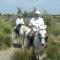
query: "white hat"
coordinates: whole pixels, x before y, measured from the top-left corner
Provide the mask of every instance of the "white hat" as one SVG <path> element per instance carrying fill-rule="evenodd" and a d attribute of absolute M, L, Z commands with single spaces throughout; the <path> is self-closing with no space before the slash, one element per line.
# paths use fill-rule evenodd
<path fill-rule="evenodd" d="M 34 12 L 37 14 L 40 14 L 40 12 L 38 11 Z"/>

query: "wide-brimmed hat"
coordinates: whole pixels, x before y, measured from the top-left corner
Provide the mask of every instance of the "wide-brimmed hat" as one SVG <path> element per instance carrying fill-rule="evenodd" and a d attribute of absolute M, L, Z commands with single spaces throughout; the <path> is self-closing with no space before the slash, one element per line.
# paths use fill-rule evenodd
<path fill-rule="evenodd" d="M 35 15 L 36 14 L 40 15 L 40 12 L 39 11 L 35 11 Z"/>

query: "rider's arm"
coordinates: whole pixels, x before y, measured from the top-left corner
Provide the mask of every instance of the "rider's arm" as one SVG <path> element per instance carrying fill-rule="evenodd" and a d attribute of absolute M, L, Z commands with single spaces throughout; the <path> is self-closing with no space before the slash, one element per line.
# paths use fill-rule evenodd
<path fill-rule="evenodd" d="M 42 23 L 42 27 L 43 25 L 46 30 L 47 28 L 47 24 L 46 26 L 43 19 Z"/>
<path fill-rule="evenodd" d="M 21 18 L 21 24 L 24 24 L 23 18 Z"/>
<path fill-rule="evenodd" d="M 44 26 L 44 20 L 42 18 L 42 26 Z"/>
<path fill-rule="evenodd" d="M 29 26 L 31 29 L 32 31 L 33 29 L 33 27 L 32 20 L 31 18 L 29 25 Z"/>

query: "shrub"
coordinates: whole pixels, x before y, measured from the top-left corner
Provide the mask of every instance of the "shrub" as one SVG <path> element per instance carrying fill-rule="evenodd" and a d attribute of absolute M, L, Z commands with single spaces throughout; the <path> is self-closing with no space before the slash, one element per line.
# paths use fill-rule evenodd
<path fill-rule="evenodd" d="M 4 27 L 4 33 L 7 34 L 11 34 L 11 29 L 8 27 Z"/>
<path fill-rule="evenodd" d="M 25 25 L 28 26 L 29 24 L 30 18 L 24 18 Z"/>
<path fill-rule="evenodd" d="M 46 25 L 47 23 L 47 26 L 50 26 L 54 24 L 54 20 L 52 16 L 47 14 L 48 15 L 44 15 L 43 17 L 45 22 Z"/>

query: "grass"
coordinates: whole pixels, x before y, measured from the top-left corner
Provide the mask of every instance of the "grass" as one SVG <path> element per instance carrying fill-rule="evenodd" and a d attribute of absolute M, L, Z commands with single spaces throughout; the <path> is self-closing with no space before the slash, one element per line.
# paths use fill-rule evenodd
<path fill-rule="evenodd" d="M 43 60 L 60 60 L 60 27 L 56 25 L 55 26 L 56 22 L 53 18 L 52 16 L 45 16 L 44 18 L 45 20 L 46 25 L 47 23 L 48 29 L 49 38 L 48 41 L 48 45 L 46 49 L 45 48 L 47 55 L 46 59 Z M 0 49 L 5 49 L 6 47 L 10 47 L 11 45 L 11 35 L 10 37 L 11 33 L 12 26 L 14 26 L 13 22 L 15 21 L 12 22 L 11 23 L 7 17 L 2 17 L 4 18 L 0 17 Z M 31 49 L 18 49 L 12 57 L 12 60 L 36 60 L 34 53 L 33 55 L 33 50 Z M 30 19 L 26 18 L 28 19 L 24 19 L 26 25 L 28 25 L 28 23 Z M 59 22 L 59 20 L 56 21 Z M 54 23 L 55 21 L 55 25 Z M 60 19 L 60 18 L 59 17 L 59 19 Z"/>
<path fill-rule="evenodd" d="M 11 35 L 10 37 L 11 33 L 11 25 L 10 21 L 5 21 L 5 19 L 4 18 L 0 18 L 1 19 L 0 22 L 0 49 L 4 49 L 11 46 Z"/>
<path fill-rule="evenodd" d="M 9 47 L 11 46 L 12 39 L 11 38 L 9 35 L 5 35 L 5 40 L 4 41 L 6 46 Z"/>
<path fill-rule="evenodd" d="M 48 32 L 54 35 L 55 36 L 59 36 L 60 34 L 60 27 L 58 26 L 54 25 L 48 28 Z"/>
<path fill-rule="evenodd" d="M 13 57 L 12 60 L 36 60 L 35 56 L 33 52 L 33 49 L 28 49 L 24 48 L 24 49 L 17 50 L 13 56 L 11 57 Z"/>
<path fill-rule="evenodd" d="M 48 43 L 48 46 L 46 50 L 47 55 L 46 60 L 60 60 L 60 43 L 58 39 L 57 39 L 52 35 L 50 35 Z"/>

